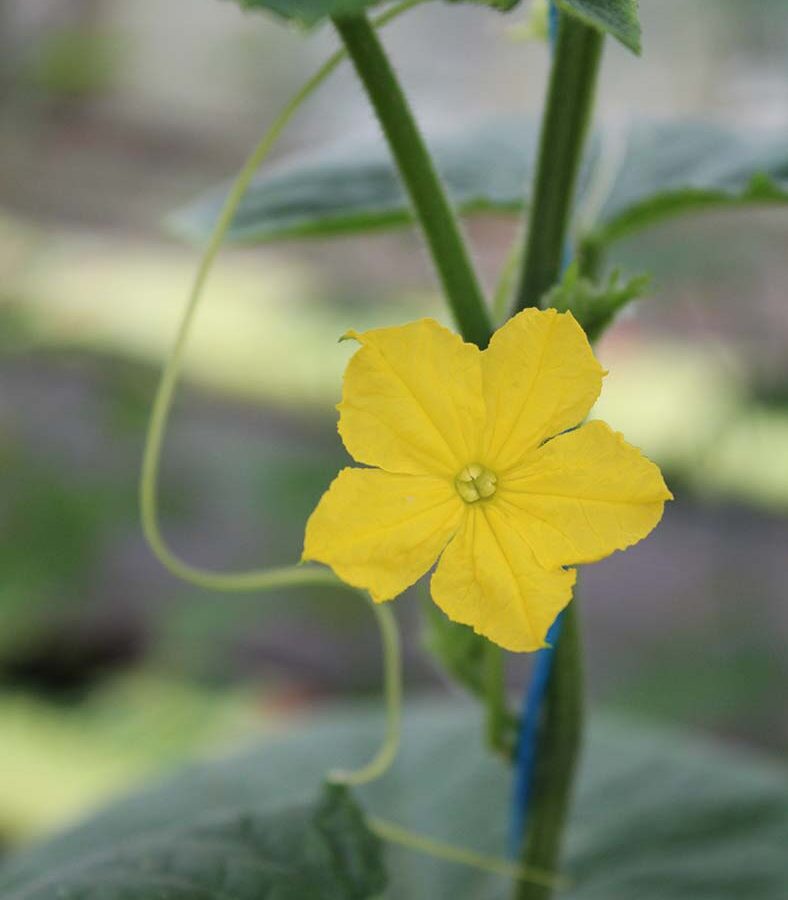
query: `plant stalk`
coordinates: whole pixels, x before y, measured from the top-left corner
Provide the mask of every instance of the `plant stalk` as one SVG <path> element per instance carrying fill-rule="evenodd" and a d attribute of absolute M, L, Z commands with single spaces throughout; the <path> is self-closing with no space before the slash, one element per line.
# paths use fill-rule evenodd
<path fill-rule="evenodd" d="M 575 189 L 593 106 L 596 82 L 604 39 L 603 34 L 572 17 L 561 13 L 542 126 L 534 192 L 530 211 L 523 267 L 515 299 L 516 309 L 539 306 L 544 295 L 560 278 L 564 257 Z"/>
<path fill-rule="evenodd" d="M 591 115 L 604 39 L 603 34 L 562 12 L 560 20 L 542 126 L 534 190 L 522 268 L 516 296 L 516 309 L 539 306 L 545 293 L 558 282 L 563 267 L 575 190 Z M 528 866 L 538 866 L 553 872 L 560 870 L 562 841 L 571 801 L 573 781 L 582 739 L 583 709 L 583 679 L 577 601 L 568 606 L 554 652 L 539 732 L 526 832 L 521 849 L 521 862 Z M 551 887 L 519 883 L 514 889 L 515 900 L 549 900 L 553 893 Z M 586 265 L 593 269 L 597 260 L 586 259 Z"/>
<path fill-rule="evenodd" d="M 545 699 L 544 716 L 540 729 L 537 758 L 528 820 L 530 824 L 524 840 L 521 861 L 525 866 L 537 866 L 551 872 L 559 872 L 562 839 L 571 801 L 573 776 L 580 750 L 583 730 L 582 659 L 576 599 L 565 611 L 560 636 L 557 642 Z M 515 900 L 547 900 L 553 895 L 551 886 L 520 882 L 515 887 Z"/>
<path fill-rule="evenodd" d="M 422 229 L 446 296 L 463 337 L 484 349 L 492 332 L 491 318 L 456 217 L 400 85 L 375 30 L 363 14 L 334 19 L 334 24 L 374 108 Z"/>

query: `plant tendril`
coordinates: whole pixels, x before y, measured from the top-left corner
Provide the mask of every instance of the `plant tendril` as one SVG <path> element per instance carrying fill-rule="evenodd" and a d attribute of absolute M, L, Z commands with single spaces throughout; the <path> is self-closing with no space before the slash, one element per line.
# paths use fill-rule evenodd
<path fill-rule="evenodd" d="M 340 48 L 314 73 L 288 102 L 247 159 L 232 185 L 200 261 L 172 350 L 165 364 L 154 402 L 144 448 L 140 488 L 140 504 L 143 532 L 154 554 L 165 567 L 181 579 L 205 588 L 220 591 L 253 591 L 313 583 L 314 573 L 323 571 L 312 567 L 286 567 L 227 574 L 208 571 L 188 564 L 171 551 L 161 534 L 157 505 L 158 482 L 162 447 L 187 340 L 210 273 L 239 206 L 257 170 L 266 158 L 301 105 L 326 79 L 346 57 L 346 52 Z M 426 0 L 405 0 L 376 19 L 374 24 L 379 28 Z"/>
<path fill-rule="evenodd" d="M 384 739 L 374 757 L 364 766 L 354 771 L 337 770 L 329 773 L 327 780 L 351 786 L 359 786 L 377 780 L 390 768 L 397 754 L 401 735 L 402 688 L 401 657 L 399 633 L 395 619 L 388 606 L 376 603 L 365 593 L 376 616 L 383 650 L 384 691 L 387 719 Z M 337 579 L 337 584 L 344 584 Z"/>
<path fill-rule="evenodd" d="M 172 574 L 187 582 L 202 588 L 221 592 L 247 592 L 299 586 L 322 586 L 343 587 L 365 597 L 375 614 L 382 645 L 386 723 L 384 738 L 379 749 L 371 761 L 357 771 L 336 774 L 345 783 L 355 785 L 367 783 L 383 775 L 394 761 L 400 740 L 402 695 L 400 646 L 396 622 L 389 608 L 375 604 L 365 592 L 351 588 L 324 567 L 298 565 L 252 570 L 236 573 L 215 572 L 191 565 L 178 557 L 168 546 L 161 532 L 157 505 L 159 474 L 162 448 L 187 341 L 211 271 L 240 203 L 257 171 L 300 106 L 326 79 L 347 55 L 341 48 L 326 61 L 288 102 L 247 159 L 234 181 L 200 260 L 174 344 L 163 370 L 154 402 L 145 442 L 140 483 L 140 505 L 143 533 L 155 556 Z M 425 0 L 405 0 L 379 17 L 375 23 L 379 28 Z"/>
<path fill-rule="evenodd" d="M 376 817 L 366 817 L 367 824 L 371 831 L 386 841 L 435 858 L 463 865 L 485 872 L 555 889 L 562 889 L 568 887 L 568 879 L 536 868 L 524 866 L 504 859 L 459 847 L 419 834 L 387 820 Z"/>
<path fill-rule="evenodd" d="M 375 603 L 367 593 L 347 585 L 326 568 L 310 565 L 295 565 L 225 573 L 200 568 L 183 560 L 169 548 L 161 532 L 157 503 L 161 453 L 186 346 L 209 276 L 238 208 L 254 176 L 299 108 L 348 55 L 344 49 L 339 49 L 313 74 L 287 103 L 247 159 L 235 179 L 201 257 L 172 349 L 165 363 L 155 397 L 144 445 L 139 492 L 141 519 L 144 536 L 156 558 L 175 576 L 200 588 L 221 592 L 260 592 L 296 586 L 325 586 L 350 590 L 365 598 L 374 612 L 381 640 L 383 661 L 383 689 L 386 712 L 386 725 L 383 739 L 372 760 L 356 770 L 331 772 L 328 777 L 330 781 L 356 786 L 370 783 L 386 773 L 396 757 L 401 737 L 402 699 L 402 668 L 399 634 L 395 618 L 388 606 Z M 370 828 L 386 841 L 400 844 L 433 857 L 463 864 L 484 871 L 539 883 L 557 883 L 553 876 L 427 838 L 381 819 L 370 819 Z M 378 28 L 427 0 L 404 0 L 375 19 L 373 23 Z"/>

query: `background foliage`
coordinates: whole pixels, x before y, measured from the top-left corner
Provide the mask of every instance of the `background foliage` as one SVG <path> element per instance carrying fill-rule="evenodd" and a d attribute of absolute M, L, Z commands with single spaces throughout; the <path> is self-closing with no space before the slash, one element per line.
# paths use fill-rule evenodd
<path fill-rule="evenodd" d="M 568 869 L 577 882 L 561 894 L 573 900 L 624 900 L 633 896 L 648 898 L 740 898 L 744 893 L 755 900 L 778 900 L 785 885 L 783 851 L 788 832 L 788 783 L 782 770 L 747 754 L 737 754 L 671 732 L 602 717 L 592 724 L 568 846 Z M 163 850 L 172 859 L 166 871 L 170 876 L 193 870 L 207 849 L 193 840 L 202 820 L 218 821 L 225 854 L 226 887 L 235 883 L 240 898 L 258 872 L 255 866 L 244 867 L 246 847 L 234 842 L 235 822 L 248 816 L 252 833 L 263 827 L 266 809 L 276 809 L 316 790 L 326 765 L 346 765 L 374 748 L 381 724 L 379 715 L 357 713 L 324 717 L 299 730 L 222 761 L 194 767 L 104 811 L 98 817 L 16 859 L 0 876 L 0 886 L 11 899 L 40 896 L 34 890 L 42 871 L 51 872 L 66 887 L 69 900 L 139 896 L 135 891 L 157 887 L 158 853 L 151 869 L 130 870 L 122 888 L 99 879 L 88 887 L 97 867 L 117 861 L 117 853 L 131 866 L 152 838 L 178 825 Z M 490 821 L 489 808 L 506 807 L 509 786 L 505 771 L 478 743 L 466 740 L 477 713 L 470 707 L 421 706 L 408 715 L 402 756 L 387 778 L 362 790 L 366 809 L 420 831 L 497 854 L 506 837 L 504 820 Z M 504 885 L 499 878 L 389 847 L 385 853 L 390 882 L 387 898 L 442 896 L 482 899 L 500 897 Z M 352 808 L 338 810 L 347 822 L 339 832 L 361 857 L 355 868 L 364 884 L 377 883 L 375 849 L 358 829 Z M 319 897 L 357 896 L 334 892 L 329 879 Z M 219 889 L 208 885 L 205 896 L 220 898 Z"/>

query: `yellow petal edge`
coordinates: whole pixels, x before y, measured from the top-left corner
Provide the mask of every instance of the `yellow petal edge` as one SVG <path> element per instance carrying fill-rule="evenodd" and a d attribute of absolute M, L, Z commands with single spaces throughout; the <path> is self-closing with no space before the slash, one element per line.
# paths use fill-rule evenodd
<path fill-rule="evenodd" d="M 547 571 L 535 561 L 528 545 L 493 506 L 472 511 L 466 516 L 463 526 L 445 550 L 431 581 L 431 594 L 434 601 L 453 621 L 468 625 L 503 648 L 516 652 L 531 651 L 544 647 L 546 634 L 558 614 L 570 601 L 576 578 L 574 570 Z"/>
<path fill-rule="evenodd" d="M 338 430 L 347 450 L 356 461 L 394 473 L 451 477 L 476 454 L 484 423 L 484 404 L 482 393 L 481 353 L 479 349 L 431 319 L 423 319 L 404 326 L 377 329 L 361 333 L 348 333 L 362 344 L 348 364 L 344 379 Z"/>
<path fill-rule="evenodd" d="M 394 598 L 425 574 L 435 561 L 458 526 L 463 507 L 452 486 L 445 481 L 428 476 L 397 475 L 374 469 L 345 468 L 339 473 L 308 520 L 302 558 L 327 564 L 348 584 L 368 590 L 375 601 L 380 602 Z"/>
<path fill-rule="evenodd" d="M 666 500 L 673 499 L 658 467 L 604 422 L 592 421 L 574 431 L 558 436 L 535 451 L 499 484 L 501 508 L 532 549 L 540 564 L 547 568 L 598 561 L 617 550 L 622 550 L 645 538 L 661 520 Z"/>

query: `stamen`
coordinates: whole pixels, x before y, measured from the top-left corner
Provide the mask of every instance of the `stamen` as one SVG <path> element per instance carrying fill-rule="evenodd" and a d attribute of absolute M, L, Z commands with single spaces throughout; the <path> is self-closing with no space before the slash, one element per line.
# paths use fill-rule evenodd
<path fill-rule="evenodd" d="M 455 486 L 458 493 L 465 502 L 470 503 L 489 498 L 495 494 L 497 483 L 497 476 L 491 471 L 478 463 L 473 463 L 462 469 L 455 479 Z"/>

